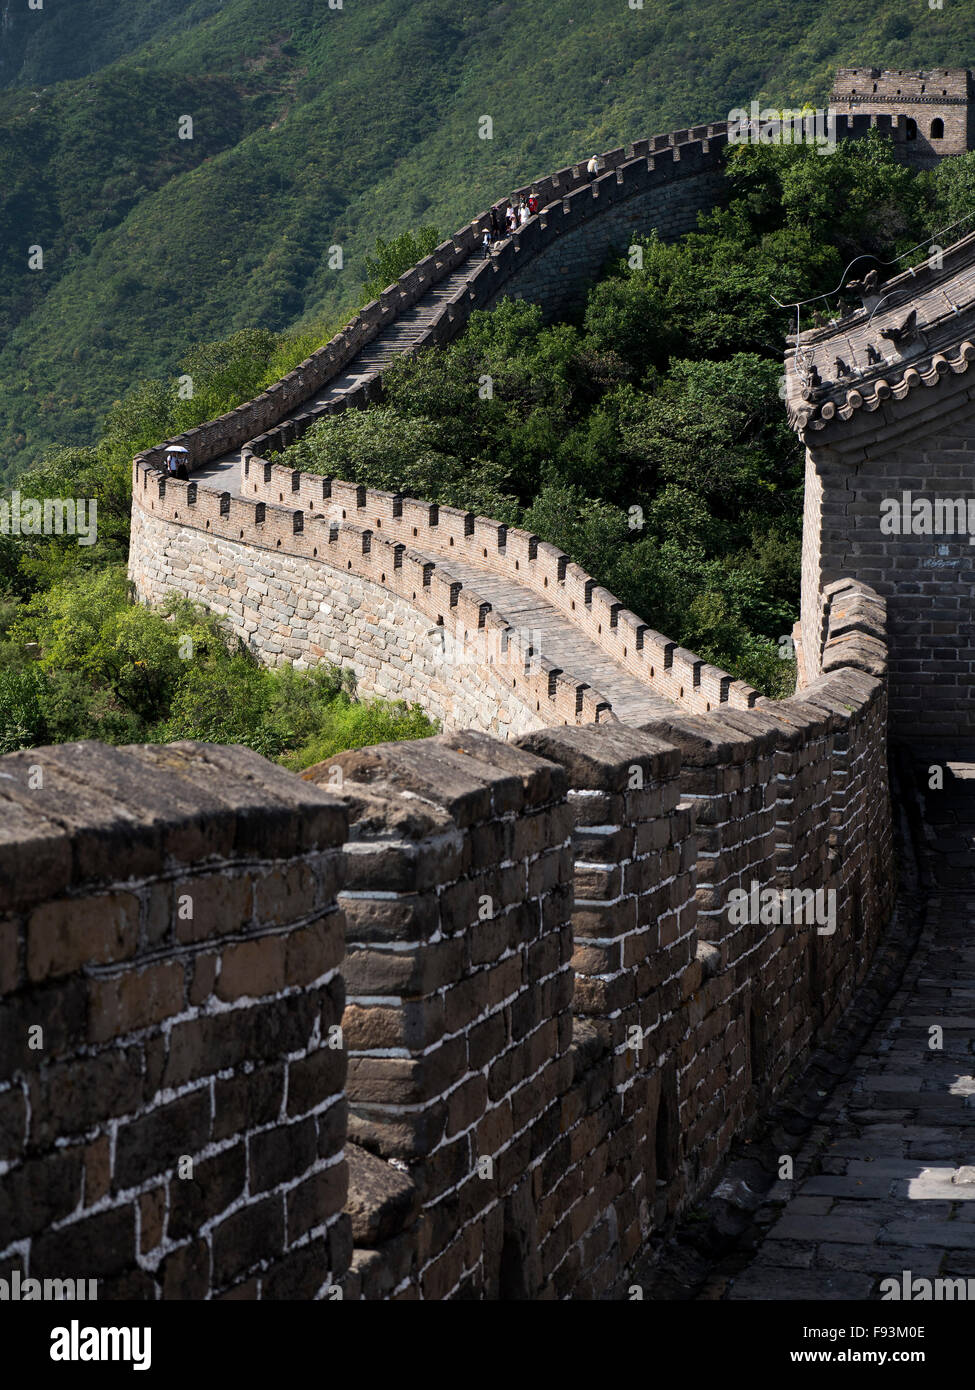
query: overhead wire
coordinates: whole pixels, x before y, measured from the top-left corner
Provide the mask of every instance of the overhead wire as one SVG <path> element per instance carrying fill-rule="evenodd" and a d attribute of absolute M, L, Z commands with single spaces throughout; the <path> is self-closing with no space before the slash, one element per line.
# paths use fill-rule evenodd
<path fill-rule="evenodd" d="M 922 247 L 935 243 L 941 238 L 975 216 L 975 209 L 945 227 L 939 229 L 891 260 L 885 261 L 870 253 L 862 253 L 853 259 L 842 272 L 839 284 L 832 290 L 818 294 L 802 301 L 784 302 L 778 300 L 774 295 L 769 294 L 777 307 L 795 310 L 795 333 L 796 345 L 794 355 L 795 372 L 804 385 L 808 385 L 808 373 L 803 370 L 800 360 L 800 310 L 807 305 L 826 300 L 827 306 L 830 297 L 839 293 L 846 287 L 848 274 L 854 265 L 863 260 L 869 260 L 884 268 L 896 265 Z M 879 300 L 873 307 L 867 320 L 868 326 L 882 304 L 896 292 L 892 292 Z"/>

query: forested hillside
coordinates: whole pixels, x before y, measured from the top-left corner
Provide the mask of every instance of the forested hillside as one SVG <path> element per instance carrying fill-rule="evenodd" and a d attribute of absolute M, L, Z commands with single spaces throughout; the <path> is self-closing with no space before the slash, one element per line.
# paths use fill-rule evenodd
<path fill-rule="evenodd" d="M 39 0 L 0 0 L 0 87 L 23 86 L 36 87 L 85 76 L 143 46 L 160 34 L 173 33 L 216 12 L 223 0 L 139 0 L 135 3 L 119 4 L 117 0 Z"/>
<path fill-rule="evenodd" d="M 621 258 L 589 292 L 578 322 L 544 325 L 538 307 L 510 301 L 472 318 L 466 333 L 448 348 L 399 359 L 386 372 L 383 404 L 341 414 L 305 435 L 283 455 L 291 465 L 459 506 L 526 528 L 560 547 L 654 628 L 771 694 L 786 695 L 795 681 L 786 638 L 798 609 L 803 454 L 779 399 L 785 317 L 770 296 L 804 298 L 833 289 L 845 264 L 859 251 L 911 265 L 925 234 L 975 210 L 975 153 L 943 163 L 934 175 L 917 175 L 893 161 L 889 144 L 878 137 L 843 145 L 825 162 L 810 148 L 741 147 L 728 159 L 729 204 L 676 244 L 645 241 L 642 269 Z M 180 399 L 175 379 L 137 383 L 113 409 L 97 447 L 62 448 L 21 479 L 31 497 L 86 497 L 98 500 L 98 543 L 80 546 L 71 535 L 0 536 L 0 750 L 91 737 L 117 743 L 185 737 L 242 742 L 298 768 L 345 747 L 431 732 L 419 709 L 354 700 L 346 672 L 263 668 L 209 617 L 180 600 L 167 612 L 134 605 L 125 584 L 132 454 L 251 397 L 308 354 L 311 337 L 247 330 L 190 351 L 177 365 L 197 383 L 193 400 Z"/>
<path fill-rule="evenodd" d="M 501 0 L 312 0 L 142 0 L 126 7 L 109 0 L 49 0 L 37 11 L 24 0 L 0 0 L 0 476 L 12 477 L 51 444 L 90 444 L 100 435 L 107 408 L 141 377 L 170 374 L 191 345 L 252 327 L 276 330 L 325 322 L 359 302 L 366 257 L 378 238 L 427 223 L 445 235 L 515 183 L 639 136 L 725 115 L 748 100 L 822 103 L 839 63 L 975 65 L 971 3 L 949 0 L 940 11 L 912 0 L 894 0 L 866 12 L 829 0 L 798 7 L 786 0 L 743 6 L 720 0 L 646 0 L 639 10 L 620 0 Z M 43 269 L 29 269 L 31 247 L 43 248 Z M 179 139 L 181 117 L 192 116 L 192 139 Z M 493 120 L 493 139 L 477 135 L 484 115 Z"/>
<path fill-rule="evenodd" d="M 464 336 L 449 346 L 398 359 L 385 371 L 383 404 L 325 419 L 284 452 L 281 460 L 293 467 L 439 501 L 519 526 L 560 547 L 633 611 L 695 653 L 775 696 L 795 688 L 789 634 L 798 612 L 804 452 L 786 418 L 780 394 L 783 336 L 794 324 L 774 300 L 805 301 L 835 289 L 852 258 L 869 252 L 892 274 L 924 256 L 917 245 L 933 230 L 975 212 L 975 153 L 943 162 L 933 174 L 918 175 L 894 161 L 890 142 L 875 135 L 843 144 L 825 161 L 813 148 L 738 147 L 727 160 L 728 206 L 701 219 L 700 229 L 671 244 L 646 240 L 640 268 L 621 258 L 589 292 L 579 323 L 544 325 L 539 307 L 506 300 L 493 312 L 473 315 Z"/>

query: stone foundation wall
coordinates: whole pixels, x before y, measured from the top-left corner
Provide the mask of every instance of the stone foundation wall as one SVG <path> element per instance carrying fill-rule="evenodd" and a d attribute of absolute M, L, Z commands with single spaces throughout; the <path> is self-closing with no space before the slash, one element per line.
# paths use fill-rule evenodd
<path fill-rule="evenodd" d="M 543 719 L 485 664 L 459 662 L 443 648 L 442 627 L 405 600 L 375 582 L 302 556 L 278 554 L 270 566 L 267 552 L 255 546 L 172 525 L 133 509 L 132 554 L 140 558 L 130 570 L 140 601 L 161 604 L 175 592 L 200 602 L 224 620 L 230 631 L 270 664 L 288 661 L 302 667 L 331 662 L 355 671 L 360 695 L 417 702 L 446 729 L 471 727 L 506 738 L 539 726 Z M 510 664 L 500 659 L 499 668 L 523 678 L 524 663 L 512 648 Z"/>

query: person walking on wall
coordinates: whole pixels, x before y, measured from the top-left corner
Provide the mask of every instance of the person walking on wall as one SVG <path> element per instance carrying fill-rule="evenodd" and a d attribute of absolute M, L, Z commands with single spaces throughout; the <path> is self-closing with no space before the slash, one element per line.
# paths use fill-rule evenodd
<path fill-rule="evenodd" d="M 485 259 L 489 257 L 491 253 L 492 237 L 490 228 L 485 228 L 483 232 L 481 244 L 482 248 L 482 255 Z"/>
<path fill-rule="evenodd" d="M 166 463 L 168 475 L 188 482 L 189 475 L 186 463 L 187 453 L 180 449 L 174 449 L 167 453 Z"/>
<path fill-rule="evenodd" d="M 587 166 L 587 171 L 590 176 L 595 176 L 599 171 L 599 159 L 597 155 L 594 155 L 590 160 Z"/>
<path fill-rule="evenodd" d="M 502 216 L 497 207 L 491 208 L 491 222 L 492 240 L 497 240 L 501 238 L 503 234 L 503 227 Z"/>
<path fill-rule="evenodd" d="M 533 192 L 529 194 L 528 203 L 528 207 L 530 215 L 537 215 L 539 208 L 539 198 L 537 193 Z"/>

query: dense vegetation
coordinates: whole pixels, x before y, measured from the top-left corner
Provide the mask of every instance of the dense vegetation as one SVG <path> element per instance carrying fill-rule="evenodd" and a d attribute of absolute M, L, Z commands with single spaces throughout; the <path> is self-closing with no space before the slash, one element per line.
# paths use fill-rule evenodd
<path fill-rule="evenodd" d="M 329 665 L 302 672 L 290 666 L 263 668 L 242 645 L 230 642 L 216 619 L 183 599 L 152 611 L 130 603 L 124 568 L 110 565 L 91 579 L 63 582 L 38 595 L 18 614 L 10 603 L 0 607 L 0 753 L 30 746 L 96 737 L 108 743 L 152 742 L 191 739 L 244 744 L 298 771 L 346 748 L 430 734 L 435 728 L 416 706 L 355 699 L 352 674 Z"/>
<path fill-rule="evenodd" d="M 89 446 L 99 437 L 105 412 L 136 380 L 172 373 L 192 344 L 258 325 L 275 331 L 332 318 L 355 305 L 375 240 L 427 223 L 449 232 L 515 183 L 645 134 L 714 118 L 748 101 L 822 104 L 838 63 L 868 61 L 894 66 L 975 63 L 968 7 L 952 0 L 934 11 L 920 0 L 894 0 L 866 11 L 828 0 L 811 7 L 773 0 L 750 6 L 723 0 L 646 0 L 641 9 L 618 0 L 346 0 L 342 8 L 313 0 L 170 0 L 60 0 L 33 11 L 20 1 L 3 5 L 0 95 L 0 474 L 10 479 L 52 444 Z M 178 138 L 182 116 L 193 116 L 193 139 Z M 43 269 L 28 268 L 31 246 L 43 248 Z M 493 139 L 477 138 L 484 114 L 493 118 Z"/>
<path fill-rule="evenodd" d="M 910 250 L 928 231 L 974 209 L 975 155 L 947 162 L 934 177 L 920 177 L 894 163 L 888 143 L 879 138 L 842 146 L 826 159 L 810 148 L 739 147 L 729 161 L 730 205 L 702 219 L 700 230 L 671 245 L 646 240 L 641 255 L 618 259 L 591 292 L 579 322 L 544 326 L 539 308 L 514 301 L 473 318 L 462 340 L 396 363 L 386 372 L 384 404 L 327 420 L 283 454 L 290 465 L 448 503 L 524 527 L 560 547 L 643 618 L 700 655 L 773 694 L 785 694 L 795 685 L 787 638 L 798 610 L 802 453 L 784 415 L 780 394 L 782 344 L 790 319 L 772 300 L 802 300 L 834 288 L 852 257 L 867 252 L 886 263 Z"/>
<path fill-rule="evenodd" d="M 975 210 L 975 154 L 951 161 L 920 177 L 894 163 L 887 144 L 878 138 L 843 146 L 826 159 L 808 148 L 741 147 L 728 159 L 729 205 L 701 219 L 700 229 L 672 245 L 650 238 L 609 264 L 574 321 L 545 325 L 539 307 L 514 301 L 473 318 L 463 338 L 448 348 L 398 360 L 388 371 L 383 404 L 329 419 L 285 453 L 291 464 L 464 507 L 529 529 L 560 547 L 654 626 L 717 664 L 776 695 L 790 690 L 794 673 L 781 639 L 791 628 L 798 602 L 802 454 L 785 420 L 780 397 L 782 338 L 790 322 L 774 300 L 806 299 L 834 288 L 847 262 L 865 251 L 895 270 L 921 257 L 914 247 L 927 233 Z M 178 364 L 177 380 L 145 379 L 113 406 L 97 444 L 53 449 L 17 483 L 24 496 L 95 498 L 98 508 L 98 543 L 82 547 L 69 537 L 0 537 L 0 750 L 91 736 L 117 742 L 191 737 L 245 743 L 298 769 L 343 747 L 431 733 L 433 726 L 416 707 L 357 701 L 348 671 L 265 669 L 213 617 L 183 600 L 154 611 L 131 604 L 125 577 L 132 454 L 257 394 L 328 337 L 336 325 L 324 322 L 288 333 L 248 328 L 191 349 Z M 360 299 L 425 251 L 436 233 L 427 226 L 377 243 Z"/>
<path fill-rule="evenodd" d="M 180 367 L 195 382 L 193 399 L 182 399 L 178 382 L 144 381 L 111 411 L 105 435 L 94 448 L 56 450 L 18 482 L 23 496 L 93 498 L 97 506 L 97 542 L 89 547 L 68 536 L 0 536 L 0 753 L 26 746 L 93 738 L 112 743 L 190 739 L 243 743 L 298 770 L 344 749 L 387 740 L 427 736 L 436 728 L 415 705 L 357 700 L 352 673 L 325 666 L 308 671 L 264 667 L 209 614 L 182 599 L 152 611 L 132 603 L 126 576 L 133 453 L 248 399 L 302 359 L 322 335 L 277 335 L 255 329 L 193 350 Z"/>

